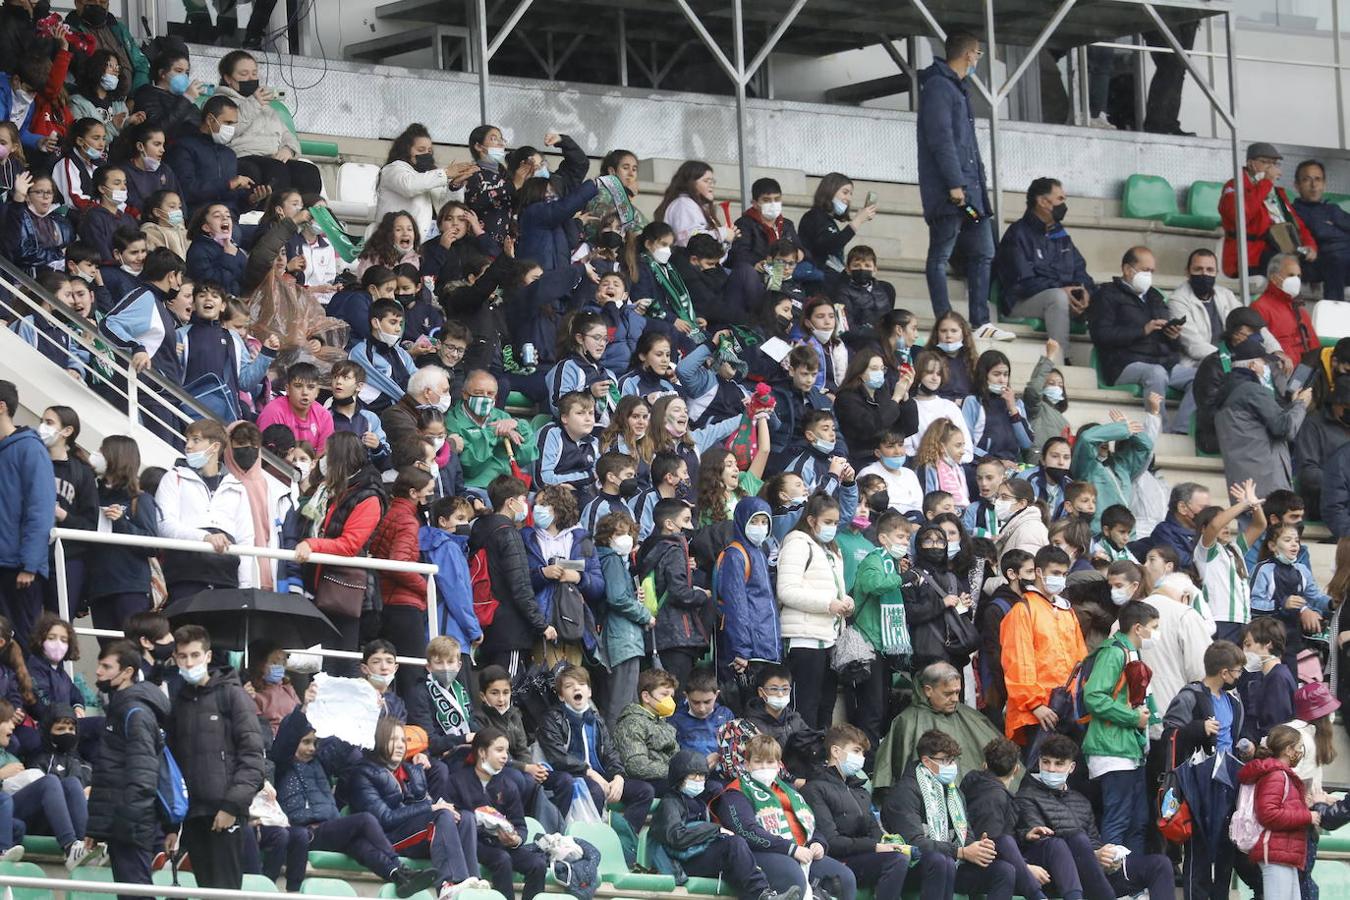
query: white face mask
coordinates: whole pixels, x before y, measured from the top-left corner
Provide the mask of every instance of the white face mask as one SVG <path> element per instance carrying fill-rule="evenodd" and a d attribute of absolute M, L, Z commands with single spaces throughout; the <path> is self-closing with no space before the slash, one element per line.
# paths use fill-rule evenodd
<path fill-rule="evenodd" d="M 1015 501 L 1010 499 L 999 498 L 994 501 L 993 507 L 996 517 L 999 523 L 1005 523 L 1013 514 L 1013 508 Z"/>
<path fill-rule="evenodd" d="M 765 697 L 766 706 L 774 710 L 781 710 L 786 708 L 790 702 L 790 695 L 783 695 L 776 694 Z"/>
<path fill-rule="evenodd" d="M 767 538 L 770 530 L 769 525 L 757 523 L 748 523 L 745 529 L 746 536 L 751 542 L 757 546 L 762 545 Z"/>
<path fill-rule="evenodd" d="M 668 264 L 672 254 L 671 247 L 667 246 L 654 248 L 650 254 L 653 260 L 662 265 Z"/>
<path fill-rule="evenodd" d="M 756 781 L 764 785 L 771 785 L 776 780 L 779 770 L 777 766 L 770 767 L 760 767 L 749 769 L 747 774 Z"/>
<path fill-rule="evenodd" d="M 1152 285 L 1152 273 L 1145 271 L 1137 271 L 1132 278 L 1130 284 L 1133 290 L 1141 296 L 1147 293 L 1150 289 Z"/>
<path fill-rule="evenodd" d="M 1060 575 L 1046 575 L 1044 578 L 1044 584 L 1047 591 L 1051 596 L 1056 596 L 1064 590 L 1066 583 L 1066 576 Z"/>
<path fill-rule="evenodd" d="M 235 135 L 236 127 L 234 124 L 227 124 L 221 123 L 218 131 L 213 132 L 212 137 L 215 142 L 220 145 L 228 145 Z"/>
<path fill-rule="evenodd" d="M 1127 586 L 1111 587 L 1111 598 L 1114 605 L 1118 606 L 1122 606 L 1132 598 L 1134 592 Z"/>
<path fill-rule="evenodd" d="M 451 405 L 452 398 L 448 391 L 442 394 L 434 404 L 438 411 L 443 414 L 447 412 Z M 437 451 L 440 449 L 438 444 Z M 445 440 L 442 438 L 442 442 Z"/>
<path fill-rule="evenodd" d="M 60 428 L 45 422 L 43 422 L 38 425 L 36 430 L 38 435 L 42 440 L 45 446 L 51 447 L 57 444 L 60 439 Z"/>
<path fill-rule="evenodd" d="M 621 557 L 627 557 L 632 551 L 634 541 L 632 535 L 625 534 L 612 537 L 610 546 L 613 551 Z"/>
<path fill-rule="evenodd" d="M 1285 278 L 1281 284 L 1281 290 L 1292 297 L 1297 297 L 1301 289 L 1301 280 L 1299 276 L 1295 275 Z"/>
<path fill-rule="evenodd" d="M 1245 652 L 1246 661 L 1244 665 L 1244 670 L 1251 673 L 1259 672 L 1263 668 L 1264 660 L 1262 656 L 1250 651 Z"/>
<path fill-rule="evenodd" d="M 128 199 L 128 191 L 125 189 L 114 189 L 111 193 L 110 199 L 115 203 L 119 205 L 125 205 Z"/>
<path fill-rule="evenodd" d="M 822 344 L 830 341 L 834 334 L 833 329 L 812 329 L 813 336 Z"/>
<path fill-rule="evenodd" d="M 759 203 L 759 209 L 763 218 L 769 221 L 774 221 L 781 216 L 783 208 L 783 203 L 779 201 Z"/>
<path fill-rule="evenodd" d="M 104 455 L 101 451 L 95 451 L 89 455 L 89 463 L 96 475 L 101 476 L 106 473 L 107 465 L 106 459 Z"/>
<path fill-rule="evenodd" d="M 376 339 L 387 346 L 393 347 L 398 344 L 399 340 L 401 339 L 401 335 L 389 333 L 377 328 L 374 332 Z"/>

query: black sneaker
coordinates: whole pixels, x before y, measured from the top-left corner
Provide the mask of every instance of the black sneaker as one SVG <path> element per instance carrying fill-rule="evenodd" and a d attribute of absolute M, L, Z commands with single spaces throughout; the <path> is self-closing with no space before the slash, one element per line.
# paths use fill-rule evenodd
<path fill-rule="evenodd" d="M 437 871 L 431 868 L 420 870 L 411 869 L 405 866 L 401 866 L 392 873 L 391 881 L 395 884 L 395 892 L 398 898 L 408 898 L 422 891 L 432 888 L 435 884 L 439 877 Z"/>
<path fill-rule="evenodd" d="M 771 890 L 767 890 L 760 896 L 759 900 L 799 900 L 801 894 L 801 890 L 798 886 L 794 885 L 782 893 L 776 893 Z"/>

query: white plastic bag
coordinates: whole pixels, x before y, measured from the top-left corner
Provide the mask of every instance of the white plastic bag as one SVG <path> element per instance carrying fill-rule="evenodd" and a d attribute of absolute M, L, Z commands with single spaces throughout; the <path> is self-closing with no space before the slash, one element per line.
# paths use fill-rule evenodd
<path fill-rule="evenodd" d="M 564 824 L 568 828 L 575 823 L 600 823 L 602 819 L 589 790 L 586 780 L 584 778 L 573 781 L 573 797 L 568 811 L 564 819 Z"/>

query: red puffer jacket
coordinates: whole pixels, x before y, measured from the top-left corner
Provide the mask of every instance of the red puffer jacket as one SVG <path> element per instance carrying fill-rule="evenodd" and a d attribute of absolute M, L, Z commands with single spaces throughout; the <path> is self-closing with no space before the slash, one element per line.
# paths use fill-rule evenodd
<path fill-rule="evenodd" d="M 1267 830 L 1248 854 L 1252 862 L 1287 865 L 1302 869 L 1306 860 L 1308 828 L 1311 824 L 1311 812 L 1306 803 L 1303 783 L 1287 764 L 1275 759 L 1265 758 L 1251 761 L 1243 766 L 1238 775 L 1240 784 L 1255 784 L 1254 808 L 1258 823 Z"/>
<path fill-rule="evenodd" d="M 407 562 L 421 562 L 418 535 L 420 525 L 415 504 L 408 497 L 397 497 L 391 501 L 387 514 L 380 522 L 373 536 L 370 551 L 372 556 Z M 384 606 L 409 606 L 425 612 L 427 587 L 425 577 L 417 573 L 381 571 L 378 577 Z"/>

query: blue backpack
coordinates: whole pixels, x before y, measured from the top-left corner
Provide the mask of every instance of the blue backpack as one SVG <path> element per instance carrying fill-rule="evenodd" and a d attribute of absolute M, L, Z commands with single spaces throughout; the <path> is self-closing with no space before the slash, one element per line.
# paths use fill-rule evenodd
<path fill-rule="evenodd" d="M 185 820 L 189 807 L 189 799 L 187 787 L 179 765 L 167 745 L 164 733 L 161 728 L 159 732 L 160 760 L 156 790 L 156 798 L 159 816 L 163 824 L 171 826 L 179 825 Z M 131 716 L 142 708 L 134 705 L 127 713 L 124 723 L 124 734 L 126 734 Z"/>

